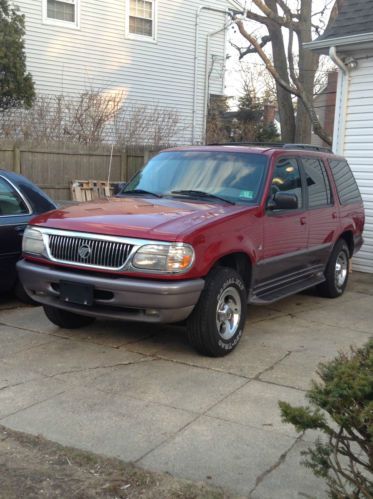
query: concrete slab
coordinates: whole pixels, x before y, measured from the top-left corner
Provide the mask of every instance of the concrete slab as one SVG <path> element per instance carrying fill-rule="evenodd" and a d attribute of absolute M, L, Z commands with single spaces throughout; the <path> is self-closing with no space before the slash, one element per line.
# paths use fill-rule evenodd
<path fill-rule="evenodd" d="M 254 427 L 263 430 L 278 432 L 295 438 L 299 436 L 292 425 L 282 423 L 280 412 L 278 405 L 279 400 L 283 400 L 295 405 L 304 405 L 305 401 L 305 393 L 298 390 L 269 384 L 258 381 L 251 381 L 208 411 L 207 415 L 248 426 Z"/>
<path fill-rule="evenodd" d="M 217 485 L 227 488 L 233 492 L 247 496 L 250 490 L 255 487 L 256 478 L 268 469 L 290 448 L 294 441 L 292 438 L 278 433 L 275 439 L 272 432 L 265 431 L 215 419 L 210 417 L 201 417 L 181 432 L 169 442 L 153 451 L 138 463 L 147 469 L 164 471 L 178 477 L 196 480 L 208 480 Z"/>
<path fill-rule="evenodd" d="M 94 381 L 94 386 L 98 389 L 115 394 L 125 393 L 129 397 L 199 413 L 203 412 L 242 386 L 247 381 L 237 376 L 230 375 L 196 367 L 188 366 L 173 362 L 160 360 L 151 362 L 144 362 L 115 369 L 108 373 L 102 375 Z"/>
<path fill-rule="evenodd" d="M 52 339 L 42 334 L 30 332 L 7 326 L 0 325 L 0 359 L 8 358 L 9 356 L 21 351 L 30 349 L 50 342 Z"/>
<path fill-rule="evenodd" d="M 14 415 L 1 420 L 2 424 L 12 429 L 41 435 L 64 445 L 72 446 L 128 461 L 136 461 L 166 440 L 196 417 L 193 413 L 129 398 L 124 394 L 104 393 L 100 391 L 80 388 L 65 393 L 53 399 L 29 408 Z"/>
<path fill-rule="evenodd" d="M 0 403 L 0 422 L 15 429 L 44 436 L 61 443 L 128 460 L 139 460 L 142 466 L 170 472 L 178 476 L 206 481 L 256 499 L 314 497 L 324 499 L 323 483 L 315 479 L 310 471 L 299 465 L 299 454 L 306 444 L 297 439 L 292 427 L 282 424 L 277 403 L 279 399 L 300 405 L 319 362 L 333 358 L 340 349 L 348 350 L 350 344 L 362 345 L 373 332 L 373 277 L 363 278 L 353 273 L 349 291 L 339 300 L 329 300 L 306 294 L 294 296 L 269 307 L 250 307 L 244 337 L 236 350 L 225 358 L 213 359 L 197 355 L 188 343 L 184 328 L 178 326 L 158 327 L 147 325 L 101 321 L 80 330 L 68 331 L 53 326 L 45 317 L 41 308 L 22 308 L 0 311 L 0 358 Z M 316 434 L 307 434 L 303 439 L 314 440 Z"/>
<path fill-rule="evenodd" d="M 313 320 L 307 320 L 302 311 L 295 316 L 285 316 L 280 318 L 268 320 L 255 325 L 256 335 L 260 339 L 262 344 L 277 350 L 292 352 L 312 351 L 317 355 L 336 354 L 340 349 L 347 348 L 352 344 L 356 342 L 357 344 L 367 340 L 365 333 L 357 332 L 351 328 L 332 324 L 331 325 L 323 324 L 319 317 L 323 310 L 321 309 L 312 313 Z"/>
<path fill-rule="evenodd" d="M 43 375 L 37 373 L 33 373 L 26 369 L 21 366 L 19 366 L 15 369 L 14 365 L 8 364 L 5 360 L 0 360 L 0 391 L 5 388 L 11 386 L 17 385 L 30 380 L 43 378 Z"/>
<path fill-rule="evenodd" d="M 307 449 L 308 445 L 300 441 L 294 447 L 286 456 L 285 460 L 278 465 L 272 472 L 262 478 L 262 479 L 250 496 L 250 499 L 291 499 L 310 498 L 325 499 L 328 497 L 325 491 L 325 481 L 314 476 L 312 472 L 301 464 L 304 458 L 300 453 Z"/>
<path fill-rule="evenodd" d="M 199 355 L 191 348 L 186 337 L 185 330 L 179 327 L 169 327 L 163 331 L 149 339 L 128 345 L 126 349 L 146 355 L 151 355 L 170 360 L 183 363 L 190 365 L 237 375 L 248 378 L 253 378 L 282 359 L 287 352 L 286 348 L 273 349 L 270 345 L 263 343 L 260 333 L 259 324 L 250 324 L 249 319 L 246 324 L 245 331 L 238 348 L 233 352 L 227 356 L 222 358 L 210 358 Z"/>
<path fill-rule="evenodd" d="M 37 379 L 31 380 L 0 390 L 0 420 L 12 414 L 16 414 L 17 412 L 61 394 L 65 391 L 65 386 L 61 381 L 54 379 L 41 378 Z"/>
<path fill-rule="evenodd" d="M 50 376 L 71 372 L 75 372 L 77 376 L 85 370 L 94 369 L 105 367 L 113 367 L 117 365 L 126 364 L 143 360 L 143 356 L 121 349 L 119 350 L 97 345 L 59 338 L 51 338 L 51 341 L 46 344 L 24 351 L 8 357 L 7 362 L 17 370 L 17 366 L 22 366 L 28 370 Z"/>
<path fill-rule="evenodd" d="M 362 346 L 367 340 L 365 335 L 354 335 L 350 342 L 341 342 L 339 347 L 337 342 L 334 349 L 327 349 L 320 340 L 320 350 L 306 348 L 302 351 L 294 351 L 290 353 L 288 357 L 260 376 L 261 380 L 272 382 L 277 384 L 305 390 L 307 390 L 310 386 L 311 379 L 318 380 L 317 372 L 317 368 L 319 364 L 333 359 L 339 352 L 337 351 L 348 350 L 351 343 L 357 346 Z"/>
<path fill-rule="evenodd" d="M 353 271 L 350 278 L 348 285 L 348 290 L 361 294 L 373 296 L 373 274 L 370 274 L 361 272 Z"/>
<path fill-rule="evenodd" d="M 356 332 L 366 333 L 368 335 L 373 335 L 373 320 L 372 299 L 371 297 L 360 294 L 358 300 L 354 300 L 348 308 L 348 313 L 346 313 L 346 302 L 337 300 L 333 300 L 333 306 L 329 306 L 328 308 L 322 308 L 315 311 L 307 311 L 297 314 L 298 319 L 307 320 L 310 324 L 315 323 L 345 328 L 349 328 Z"/>
<path fill-rule="evenodd" d="M 46 317 L 41 307 L 29 307 L 18 309 L 19 308 L 3 311 L 2 310 L 0 322 L 3 324 L 31 331 L 35 331 L 39 333 L 48 333 L 52 334 L 58 332 L 59 328 L 53 325 Z"/>
<path fill-rule="evenodd" d="M 29 331 L 34 331 L 64 338 L 71 338 L 77 340 L 86 341 L 115 348 L 149 337 L 157 333 L 163 327 L 155 325 L 148 325 L 133 323 L 127 323 L 116 321 L 109 321 L 99 320 L 89 326 L 80 329 L 70 330 L 59 328 L 51 323 L 45 315 L 41 307 L 29 307 L 21 309 L 14 309 L 6 311 L 2 313 L 0 322 L 7 325 Z"/>

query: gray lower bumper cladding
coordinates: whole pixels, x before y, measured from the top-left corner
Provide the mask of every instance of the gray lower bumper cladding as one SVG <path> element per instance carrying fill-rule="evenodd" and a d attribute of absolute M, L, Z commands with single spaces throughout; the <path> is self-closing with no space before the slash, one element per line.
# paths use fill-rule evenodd
<path fill-rule="evenodd" d="M 44 305 L 53 306 L 83 315 L 96 317 L 154 323 L 172 323 L 184 320 L 189 316 L 197 302 L 205 284 L 203 279 L 197 279 L 181 281 L 157 281 L 115 276 L 111 278 L 96 275 L 72 272 L 67 269 L 54 268 L 22 260 L 17 263 L 17 269 L 21 280 L 28 294 L 36 301 Z M 59 285 L 60 281 L 89 285 L 94 287 L 94 304 L 90 307 L 68 303 L 60 300 Z"/>

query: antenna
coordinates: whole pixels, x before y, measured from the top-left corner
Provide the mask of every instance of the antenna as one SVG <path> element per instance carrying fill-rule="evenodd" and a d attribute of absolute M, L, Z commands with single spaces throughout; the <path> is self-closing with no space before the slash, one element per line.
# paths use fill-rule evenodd
<path fill-rule="evenodd" d="M 110 185 L 110 181 L 112 168 L 113 150 L 114 148 L 114 144 L 113 142 L 111 149 L 110 159 L 109 166 L 108 177 L 107 181 L 108 185 Z"/>

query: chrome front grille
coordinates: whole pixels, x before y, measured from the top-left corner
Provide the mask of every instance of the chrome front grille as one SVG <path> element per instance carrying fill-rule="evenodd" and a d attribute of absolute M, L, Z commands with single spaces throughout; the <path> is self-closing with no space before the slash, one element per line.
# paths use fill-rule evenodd
<path fill-rule="evenodd" d="M 53 259 L 57 261 L 84 265 L 87 266 L 97 267 L 117 270 L 123 267 L 127 260 L 133 248 L 133 245 L 114 241 L 61 235 L 49 234 L 49 250 Z"/>

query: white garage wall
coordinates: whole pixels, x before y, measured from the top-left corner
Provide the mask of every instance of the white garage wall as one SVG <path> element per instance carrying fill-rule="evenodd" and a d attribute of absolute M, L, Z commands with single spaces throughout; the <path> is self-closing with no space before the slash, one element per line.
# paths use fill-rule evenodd
<path fill-rule="evenodd" d="M 361 192 L 364 202 L 366 213 L 366 221 L 364 237 L 365 242 L 363 247 L 354 260 L 354 269 L 373 273 L 373 90 L 372 86 L 373 80 L 373 51 L 369 53 L 357 53 L 353 55 L 358 58 L 358 68 L 351 72 L 348 93 L 348 104 L 345 117 L 344 154 L 347 158 L 353 171 Z"/>

